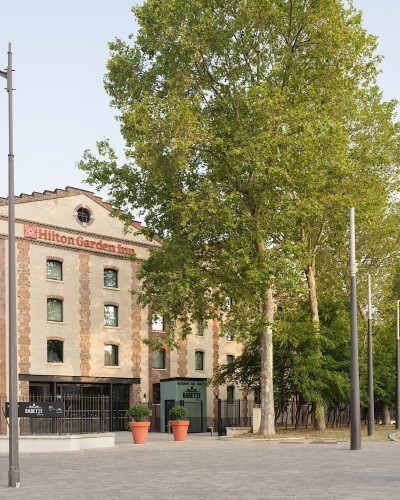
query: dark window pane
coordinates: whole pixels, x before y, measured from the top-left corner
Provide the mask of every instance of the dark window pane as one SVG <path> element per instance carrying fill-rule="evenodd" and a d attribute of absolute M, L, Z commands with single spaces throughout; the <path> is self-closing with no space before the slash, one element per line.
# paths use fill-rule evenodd
<path fill-rule="evenodd" d="M 118 286 L 118 273 L 116 270 L 110 269 L 104 269 L 104 286 L 106 287 L 110 287 L 117 288 Z"/>
<path fill-rule="evenodd" d="M 55 321 L 62 322 L 63 320 L 63 303 L 61 300 L 55 299 L 47 299 L 47 320 L 50 321 Z"/>
<path fill-rule="evenodd" d="M 63 362 L 63 342 L 58 340 L 48 340 L 47 343 L 47 362 L 52 363 L 59 363 Z"/>
<path fill-rule="evenodd" d="M 235 358 L 233 355 L 227 355 L 227 362 L 228 364 L 233 362 Z"/>
<path fill-rule="evenodd" d="M 233 386 L 228 386 L 227 389 L 227 397 L 228 403 L 233 403 L 235 394 L 235 387 Z"/>
<path fill-rule="evenodd" d="M 118 366 L 118 346 L 114 345 L 105 345 L 104 348 L 104 365 L 107 366 Z"/>
<path fill-rule="evenodd" d="M 165 351 L 166 350 L 162 349 L 158 351 L 153 351 L 152 360 L 152 368 L 157 369 L 165 369 Z"/>
<path fill-rule="evenodd" d="M 90 220 L 90 215 L 89 211 L 83 208 L 79 208 L 77 212 L 77 215 L 80 222 L 85 223 L 89 222 Z"/>
<path fill-rule="evenodd" d="M 46 269 L 47 274 L 46 275 L 47 279 L 60 280 L 62 280 L 62 263 L 58 261 L 52 260 L 47 260 L 47 264 Z"/>
<path fill-rule="evenodd" d="M 196 351 L 195 354 L 195 369 L 198 370 L 204 370 L 204 353 L 201 351 Z"/>
<path fill-rule="evenodd" d="M 104 324 L 107 326 L 118 326 L 118 308 L 117 306 L 109 305 L 105 305 L 104 308 Z"/>

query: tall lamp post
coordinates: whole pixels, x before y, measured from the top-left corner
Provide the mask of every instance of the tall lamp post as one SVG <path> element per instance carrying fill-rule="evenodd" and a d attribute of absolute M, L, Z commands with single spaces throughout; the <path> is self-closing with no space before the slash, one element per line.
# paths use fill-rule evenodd
<path fill-rule="evenodd" d="M 374 402 L 373 374 L 373 357 L 372 334 L 372 316 L 371 293 L 371 278 L 369 273 L 368 275 L 368 394 L 369 398 L 368 421 L 368 436 L 372 436 L 375 431 Z"/>
<path fill-rule="evenodd" d="M 351 281 L 350 286 L 351 290 L 350 309 L 351 314 L 350 321 L 350 348 L 351 352 L 350 369 L 351 406 L 351 426 L 350 430 L 351 436 L 351 450 L 357 450 L 361 449 L 361 430 L 360 407 L 359 373 L 358 352 L 357 312 L 356 279 L 356 273 L 357 271 L 355 255 L 355 219 L 354 208 L 350 208 L 350 273 Z"/>
<path fill-rule="evenodd" d="M 18 487 L 20 483 L 19 456 L 18 427 L 18 389 L 17 366 L 17 339 L 16 316 L 16 276 L 15 253 L 15 219 L 14 196 L 14 165 L 13 142 L 12 75 L 12 60 L 11 43 L 9 43 L 8 54 L 8 65 L 6 71 L 0 71 L 0 75 L 7 80 L 8 103 L 9 119 L 9 139 L 8 172 L 9 177 L 8 192 L 8 265 L 9 288 L 8 290 L 9 300 L 9 390 L 9 460 L 8 487 Z"/>
<path fill-rule="evenodd" d="M 400 430 L 400 305 L 400 301 L 397 299 L 397 322 L 396 345 L 396 430 Z"/>

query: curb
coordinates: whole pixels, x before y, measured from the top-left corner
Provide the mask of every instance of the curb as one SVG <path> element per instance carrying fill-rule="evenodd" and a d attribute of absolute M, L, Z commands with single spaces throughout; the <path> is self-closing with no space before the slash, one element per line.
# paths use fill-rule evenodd
<path fill-rule="evenodd" d="M 389 439 L 390 439 L 396 442 L 400 443 L 400 440 L 399 435 L 400 437 L 400 433 L 399 431 L 388 435 Z"/>

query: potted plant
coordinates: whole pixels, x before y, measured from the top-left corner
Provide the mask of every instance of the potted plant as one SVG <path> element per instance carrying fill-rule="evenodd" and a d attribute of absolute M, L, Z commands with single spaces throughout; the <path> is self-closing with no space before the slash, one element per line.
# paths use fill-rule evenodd
<path fill-rule="evenodd" d="M 175 406 L 170 409 L 169 414 L 171 418 L 170 423 L 174 437 L 174 441 L 185 441 L 187 436 L 188 427 L 190 422 L 187 418 L 189 413 L 189 411 L 186 407 L 182 406 Z"/>
<path fill-rule="evenodd" d="M 128 424 L 131 428 L 133 439 L 135 444 L 146 444 L 147 440 L 150 423 L 147 419 L 152 413 L 150 409 L 146 406 L 141 404 L 136 404 L 127 409 L 126 414 L 133 420 Z"/>

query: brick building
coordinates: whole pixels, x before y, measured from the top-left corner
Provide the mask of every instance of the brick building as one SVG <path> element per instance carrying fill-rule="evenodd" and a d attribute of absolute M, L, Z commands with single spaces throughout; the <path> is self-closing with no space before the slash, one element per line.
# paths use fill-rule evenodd
<path fill-rule="evenodd" d="M 216 397 L 232 399 L 243 397 L 238 387 L 205 388 L 203 383 L 219 364 L 224 364 L 241 353 L 242 347 L 234 341 L 220 336 L 217 322 L 200 322 L 193 326 L 193 334 L 183 341 L 179 350 L 166 349 L 155 352 L 141 341 L 159 334 L 164 328 L 162 318 L 154 317 L 149 308 L 141 309 L 130 290 L 137 290 L 140 285 L 136 277 L 137 264 L 129 259 L 128 255 L 133 252 L 141 259 L 145 259 L 150 247 L 159 243 L 147 241 L 142 235 L 124 233 L 121 221 L 110 217 L 111 206 L 89 191 L 68 187 L 29 195 L 24 194 L 15 198 L 17 293 L 18 372 L 20 398 L 28 399 L 39 395 L 94 394 L 109 395 L 114 406 L 136 401 L 165 404 L 174 399 L 201 400 L 203 416 L 216 417 Z M 7 346 L 7 271 L 8 253 L 7 200 L 0 197 L 0 399 L 6 400 L 8 387 Z"/>

